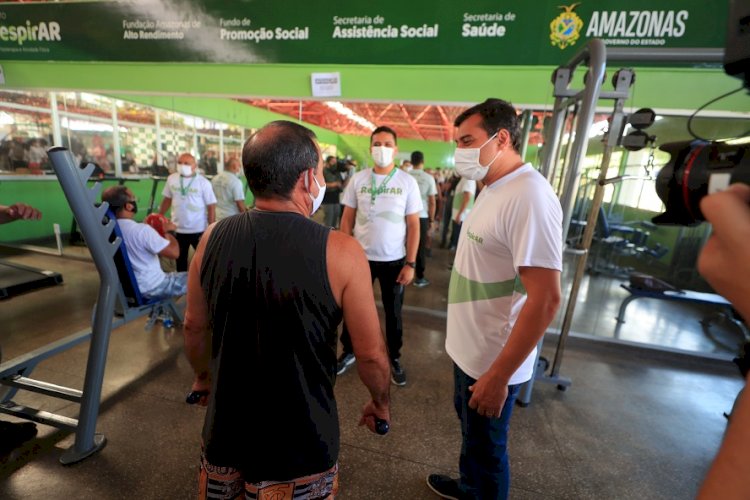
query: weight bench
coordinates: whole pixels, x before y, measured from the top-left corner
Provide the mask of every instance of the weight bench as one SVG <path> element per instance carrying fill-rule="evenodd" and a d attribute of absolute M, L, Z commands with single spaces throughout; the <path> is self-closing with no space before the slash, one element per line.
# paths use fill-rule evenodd
<path fill-rule="evenodd" d="M 718 294 L 697 292 L 693 291 L 656 291 L 639 288 L 624 284 L 620 284 L 621 287 L 631 294 L 622 301 L 616 320 L 619 323 L 624 323 L 624 316 L 628 305 L 636 299 L 645 298 L 678 302 L 684 302 L 714 306 L 718 307 L 724 314 L 724 316 L 737 326 L 741 331 L 746 340 L 750 340 L 750 332 L 744 323 L 736 317 L 735 311 L 731 303 L 726 299 Z M 707 318 L 701 321 L 707 327 L 711 322 L 711 318 Z"/>
<path fill-rule="evenodd" d="M 107 217 L 108 203 L 97 204 L 101 183 L 96 183 L 90 190 L 85 184 L 95 169 L 91 163 L 82 170 L 67 149 L 55 146 L 48 151 L 49 158 L 87 244 L 101 281 L 91 327 L 8 361 L 0 364 L 0 412 L 75 432 L 75 442 L 60 458 L 60 463 L 69 464 L 80 461 L 102 449 L 106 444 L 105 436 L 95 433 L 109 341 L 111 330 L 150 313 L 152 320 L 159 310 L 168 310 L 181 322 L 183 317 L 172 299 L 147 301 L 141 296 L 120 234 L 114 217 Z M 79 390 L 28 378 L 33 369 L 42 361 L 86 341 L 90 342 L 83 389 Z M 12 399 L 18 390 L 25 390 L 80 404 L 80 411 L 77 419 L 15 404 Z"/>

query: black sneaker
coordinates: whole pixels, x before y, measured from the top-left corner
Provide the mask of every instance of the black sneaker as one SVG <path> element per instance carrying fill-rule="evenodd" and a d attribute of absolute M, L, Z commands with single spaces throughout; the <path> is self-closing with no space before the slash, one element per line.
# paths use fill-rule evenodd
<path fill-rule="evenodd" d="M 337 364 L 337 375 L 342 375 L 350 366 L 354 364 L 355 360 L 355 356 L 351 353 L 342 353 L 338 359 Z"/>
<path fill-rule="evenodd" d="M 396 360 L 391 360 L 391 379 L 392 383 L 398 386 L 404 386 L 406 383 L 406 376 L 399 359 L 394 359 Z"/>
<path fill-rule="evenodd" d="M 439 496 L 446 499 L 461 500 L 467 497 L 463 494 L 460 489 L 458 480 L 453 479 L 446 475 L 436 474 L 429 474 L 426 479 L 428 487 Z"/>

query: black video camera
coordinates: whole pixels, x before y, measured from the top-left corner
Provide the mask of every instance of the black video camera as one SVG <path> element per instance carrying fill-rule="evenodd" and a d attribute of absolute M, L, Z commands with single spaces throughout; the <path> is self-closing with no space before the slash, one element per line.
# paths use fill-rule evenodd
<path fill-rule="evenodd" d="M 656 180 L 656 192 L 665 204 L 666 212 L 651 219 L 654 223 L 661 224 L 695 225 L 705 220 L 699 206 L 701 199 L 710 193 L 722 190 L 732 183 L 741 182 L 750 184 L 750 145 L 739 145 L 733 146 L 722 143 L 709 143 L 696 140 L 664 144 L 659 148 L 671 154 L 670 161 L 659 173 Z"/>
<path fill-rule="evenodd" d="M 666 212 L 651 219 L 654 223 L 663 224 L 695 225 L 705 220 L 699 206 L 700 200 L 706 195 L 723 189 L 732 183 L 741 182 L 750 184 L 750 145 L 731 145 L 724 143 L 710 143 L 702 141 L 686 141 L 666 144 L 659 148 L 671 154 L 670 162 L 658 173 L 655 190 L 666 206 Z M 739 0 L 731 0 L 729 8 L 729 19 L 724 60 L 725 72 L 742 80 L 745 88 L 750 90 L 750 2 Z"/>

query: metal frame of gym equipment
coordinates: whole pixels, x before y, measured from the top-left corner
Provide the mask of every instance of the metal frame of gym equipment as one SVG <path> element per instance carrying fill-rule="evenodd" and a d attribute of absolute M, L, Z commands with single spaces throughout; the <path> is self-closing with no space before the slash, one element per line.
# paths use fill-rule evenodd
<path fill-rule="evenodd" d="M 635 74 L 631 69 L 622 69 L 616 72 L 613 79 L 614 91 L 603 92 L 601 88 L 605 78 L 607 61 L 638 62 L 723 62 L 724 49 L 696 49 L 692 48 L 664 49 L 617 48 L 608 50 L 602 40 L 592 39 L 568 63 L 557 68 L 552 74 L 553 92 L 555 99 L 552 118 L 547 129 L 541 173 L 552 183 L 559 167 L 561 182 L 559 192 L 563 215 L 563 237 L 567 237 L 589 140 L 589 134 L 598 101 L 602 99 L 614 100 L 614 106 L 608 131 L 604 138 L 604 147 L 598 180 L 583 236 L 576 248 L 565 248 L 565 252 L 575 255 L 576 268 L 550 373 L 546 374 L 546 367 L 540 370 L 540 355 L 543 339 L 538 344 L 534 374 L 531 380 L 522 386 L 517 399 L 520 406 L 527 406 L 530 402 L 534 381 L 556 384 L 559 390 L 566 390 L 573 382 L 559 374 L 567 338 L 570 332 L 579 289 L 582 281 L 599 211 L 604 195 L 605 186 L 619 180 L 606 178 L 612 152 L 619 141 L 627 121 L 627 117 L 623 109 L 624 103 L 629 97 Z M 576 135 L 566 149 L 564 160 L 560 159 L 566 120 L 572 115 Z M 584 89 L 571 89 L 570 84 L 576 68 L 585 63 L 589 68 L 584 80 Z"/>
<path fill-rule="evenodd" d="M 48 155 L 90 251 L 101 280 L 97 302 L 94 308 L 91 328 L 76 333 L 21 356 L 0 364 L 0 387 L 6 386 L 7 392 L 0 394 L 0 412 L 75 432 L 75 442 L 59 459 L 65 465 L 80 461 L 102 449 L 107 444 L 104 435 L 95 432 L 98 415 L 109 341 L 112 329 L 149 314 L 158 307 L 165 307 L 177 318 L 183 318 L 173 300 L 168 299 L 152 304 L 134 307 L 130 306 L 121 286 L 113 257 L 122 241 L 119 237 L 109 242 L 116 221 L 111 220 L 102 224 L 109 206 L 106 202 L 96 206 L 102 186 L 99 182 L 89 189 L 86 184 L 94 169 L 92 163 L 82 170 L 68 150 L 61 147 L 53 147 L 48 151 Z M 42 361 L 91 339 L 83 391 L 28 378 L 33 369 Z M 81 404 L 78 419 L 68 417 L 16 404 L 10 399 L 21 389 Z"/>

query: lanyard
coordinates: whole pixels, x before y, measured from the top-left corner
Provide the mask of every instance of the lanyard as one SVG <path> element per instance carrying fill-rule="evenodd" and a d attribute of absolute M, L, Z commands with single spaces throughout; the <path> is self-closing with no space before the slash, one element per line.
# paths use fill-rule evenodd
<path fill-rule="evenodd" d="M 379 187 L 376 188 L 376 184 L 374 170 L 372 171 L 371 178 L 371 205 L 374 205 L 375 200 L 378 194 L 386 188 L 388 182 L 392 178 L 396 171 L 396 167 L 394 166 L 389 174 L 385 178 L 381 183 Z"/>
<path fill-rule="evenodd" d="M 190 181 L 186 187 L 183 186 L 183 178 L 184 177 L 180 176 L 180 191 L 182 195 L 183 196 L 187 196 L 189 189 L 197 176 L 197 174 L 195 174 Z"/>

